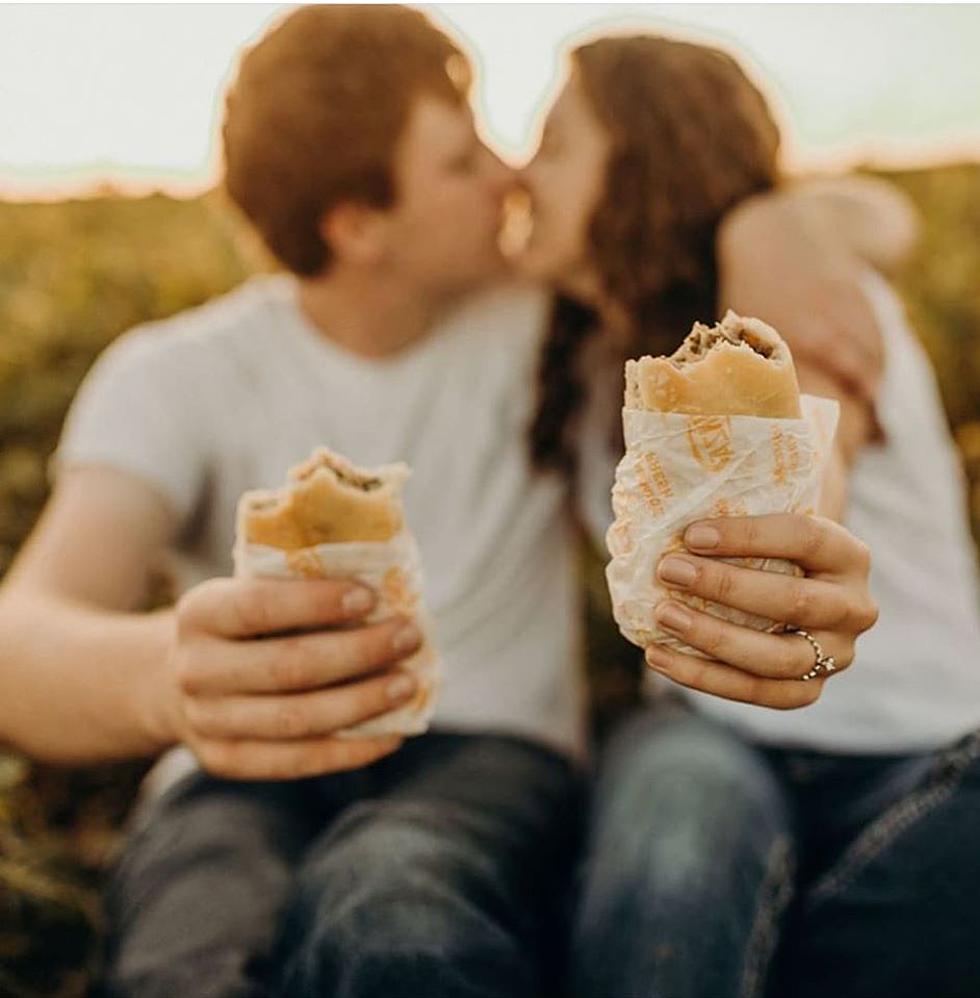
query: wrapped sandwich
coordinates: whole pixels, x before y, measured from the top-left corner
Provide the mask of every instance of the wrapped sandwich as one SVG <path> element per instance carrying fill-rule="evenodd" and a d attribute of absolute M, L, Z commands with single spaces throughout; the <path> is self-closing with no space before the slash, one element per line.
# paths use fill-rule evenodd
<path fill-rule="evenodd" d="M 404 463 L 363 470 L 324 448 L 318 448 L 307 461 L 289 470 L 287 483 L 282 489 L 245 492 L 239 502 L 235 556 L 235 575 L 286 578 L 325 578 L 358 581 L 375 590 L 378 602 L 366 622 L 371 623 L 398 614 L 413 618 L 425 637 L 421 648 L 398 666 L 414 674 L 419 690 L 410 703 L 338 733 L 340 737 L 365 738 L 388 734 L 412 735 L 425 731 L 433 710 L 440 666 L 431 641 L 431 627 L 421 602 L 422 581 L 420 559 L 416 541 L 405 525 L 401 490 L 410 473 Z"/>
<path fill-rule="evenodd" d="M 824 467 L 837 421 L 837 402 L 800 395 L 790 349 L 774 329 L 757 319 L 743 318 L 730 311 L 721 323 L 711 328 L 698 322 L 673 356 L 627 360 L 623 416 L 626 451 L 617 468 L 612 500 L 615 519 L 606 536 L 611 558 L 606 570 L 615 617 L 624 636 L 641 647 L 657 642 L 691 654 L 701 654 L 655 626 L 654 609 L 668 597 L 742 625 L 773 631 L 780 624 L 679 592 L 665 590 L 655 575 L 663 554 L 683 548 L 682 535 L 691 521 L 714 516 L 816 511 Z M 799 572 L 791 563 L 776 559 L 727 559 L 739 565 L 786 573 Z"/>

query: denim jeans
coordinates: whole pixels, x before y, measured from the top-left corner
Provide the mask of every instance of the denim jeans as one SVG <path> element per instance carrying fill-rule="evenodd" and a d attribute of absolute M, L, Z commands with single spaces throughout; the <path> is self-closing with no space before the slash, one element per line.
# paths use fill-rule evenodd
<path fill-rule="evenodd" d="M 268 995 L 401 998 L 456 996 L 516 998 L 552 992 L 557 943 L 552 935 L 555 903 L 569 877 L 581 811 L 578 774 L 564 758 L 516 738 L 432 733 L 407 742 L 397 753 L 361 771 L 287 783 L 233 782 L 196 773 L 170 790 L 143 818 L 117 866 L 107 898 L 110 937 L 103 993 L 117 998 L 257 998 Z"/>
<path fill-rule="evenodd" d="M 600 759 L 571 951 L 573 992 L 579 998 L 750 998 L 765 995 L 787 998 L 966 998 L 980 993 L 980 732 L 942 751 L 918 755 L 857 757 L 761 748 L 677 701 L 668 700 L 634 715 L 615 732 Z"/>

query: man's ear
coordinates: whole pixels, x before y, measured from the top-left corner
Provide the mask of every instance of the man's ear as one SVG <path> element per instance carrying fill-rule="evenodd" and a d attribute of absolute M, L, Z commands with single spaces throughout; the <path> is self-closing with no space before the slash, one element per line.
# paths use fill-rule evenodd
<path fill-rule="evenodd" d="M 334 206 L 321 217 L 319 228 L 320 234 L 335 259 L 359 265 L 369 265 L 377 262 L 384 256 L 387 227 L 387 211 L 355 201 L 344 201 Z"/>

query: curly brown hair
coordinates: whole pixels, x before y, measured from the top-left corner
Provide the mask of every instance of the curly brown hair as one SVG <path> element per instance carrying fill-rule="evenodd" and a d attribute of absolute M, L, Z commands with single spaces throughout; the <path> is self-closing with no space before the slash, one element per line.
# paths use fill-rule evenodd
<path fill-rule="evenodd" d="M 676 348 L 695 320 L 705 320 L 717 312 L 716 232 L 722 217 L 740 201 L 776 185 L 779 130 L 762 95 L 731 56 L 711 47 L 650 35 L 601 38 L 572 51 L 572 69 L 611 143 L 603 196 L 588 227 L 589 250 L 600 276 L 604 294 L 625 313 L 628 332 L 619 360 L 645 353 L 667 353 Z M 580 367 L 583 344 L 598 329 L 598 317 L 590 310 L 558 296 L 553 305 L 550 329 L 539 364 L 538 405 L 529 440 L 535 466 L 574 473 L 575 453 L 570 439 L 587 393 Z M 612 414 L 611 436 L 618 435 L 618 411 Z"/>
<path fill-rule="evenodd" d="M 457 46 L 417 10 L 391 5 L 315 5 L 295 10 L 242 58 L 237 77 L 227 97 L 223 133 L 226 188 L 282 264 L 299 275 L 313 276 L 330 264 L 330 252 L 318 229 L 324 212 L 345 199 L 383 208 L 393 204 L 397 194 L 394 173 L 395 153 L 415 101 L 423 92 L 457 105 L 467 99 L 471 77 L 468 61 Z"/>

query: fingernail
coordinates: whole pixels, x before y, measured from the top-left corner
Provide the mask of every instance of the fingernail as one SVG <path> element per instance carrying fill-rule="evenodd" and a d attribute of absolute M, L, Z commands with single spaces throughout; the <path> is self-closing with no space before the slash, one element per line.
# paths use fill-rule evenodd
<path fill-rule="evenodd" d="M 388 684 L 386 693 L 389 699 L 393 701 L 398 701 L 406 699 L 416 690 L 416 679 L 407 673 L 401 673 Z"/>
<path fill-rule="evenodd" d="M 645 658 L 648 666 L 652 669 L 659 672 L 667 673 L 667 658 L 664 652 L 658 645 L 654 644 L 647 647 L 645 654 Z"/>
<path fill-rule="evenodd" d="M 417 628 L 414 624 L 406 624 L 395 633 L 392 640 L 392 644 L 393 648 L 396 653 L 401 653 L 413 650 L 421 642 L 420 634 Z"/>
<path fill-rule="evenodd" d="M 370 592 L 366 589 L 358 587 L 349 591 L 342 597 L 342 606 L 345 613 L 352 615 L 363 613 L 370 609 L 373 601 Z"/>
<path fill-rule="evenodd" d="M 689 613 L 675 603 L 671 602 L 666 602 L 658 608 L 656 615 L 657 623 L 665 629 L 680 634 L 686 632 L 690 627 L 692 619 Z"/>
<path fill-rule="evenodd" d="M 715 528 L 705 524 L 697 524 L 688 528 L 684 536 L 685 544 L 690 548 L 705 550 L 716 548 L 720 542 L 720 532 Z"/>
<path fill-rule="evenodd" d="M 661 562 L 658 570 L 660 578 L 666 582 L 681 586 L 691 586 L 697 577 L 697 570 L 691 562 L 683 558 L 670 555 Z"/>

